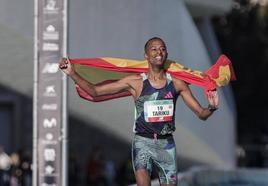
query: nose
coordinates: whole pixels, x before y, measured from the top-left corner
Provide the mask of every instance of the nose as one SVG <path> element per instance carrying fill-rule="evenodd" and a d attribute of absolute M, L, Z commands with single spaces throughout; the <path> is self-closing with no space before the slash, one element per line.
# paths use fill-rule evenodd
<path fill-rule="evenodd" d="M 161 54 L 162 53 L 161 49 L 157 49 L 157 54 Z"/>

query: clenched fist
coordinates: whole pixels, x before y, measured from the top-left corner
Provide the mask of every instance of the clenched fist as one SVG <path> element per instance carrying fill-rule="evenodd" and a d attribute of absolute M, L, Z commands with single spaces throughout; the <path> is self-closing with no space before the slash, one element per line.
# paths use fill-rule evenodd
<path fill-rule="evenodd" d="M 59 63 L 59 67 L 62 71 L 68 75 L 73 75 L 75 72 L 74 68 L 69 59 L 70 58 L 62 58 L 61 62 Z"/>

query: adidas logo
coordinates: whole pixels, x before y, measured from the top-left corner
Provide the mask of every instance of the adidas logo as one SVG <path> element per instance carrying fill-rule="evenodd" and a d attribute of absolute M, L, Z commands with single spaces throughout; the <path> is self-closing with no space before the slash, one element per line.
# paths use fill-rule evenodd
<path fill-rule="evenodd" d="M 169 91 L 165 96 L 164 98 L 173 98 L 173 96 L 171 92 Z"/>

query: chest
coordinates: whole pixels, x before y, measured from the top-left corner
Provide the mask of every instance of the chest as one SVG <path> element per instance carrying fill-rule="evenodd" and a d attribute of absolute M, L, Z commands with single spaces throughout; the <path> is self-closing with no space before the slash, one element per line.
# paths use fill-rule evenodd
<path fill-rule="evenodd" d="M 167 80 L 166 79 L 158 80 L 152 80 L 148 79 L 148 83 L 151 84 L 149 85 L 156 89 L 161 89 L 165 87 L 167 83 Z"/>
<path fill-rule="evenodd" d="M 142 90 L 140 96 L 140 97 L 147 98 L 144 100 L 151 100 L 168 99 L 173 99 L 177 97 L 177 94 L 172 82 L 169 82 L 165 81 L 159 84 L 159 88 L 156 87 L 151 84 L 147 78 L 143 83 Z"/>

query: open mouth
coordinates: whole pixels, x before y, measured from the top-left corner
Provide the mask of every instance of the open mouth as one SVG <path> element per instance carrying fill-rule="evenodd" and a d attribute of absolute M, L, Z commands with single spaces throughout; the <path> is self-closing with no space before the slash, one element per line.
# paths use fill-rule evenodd
<path fill-rule="evenodd" d="M 155 59 L 160 61 L 161 59 L 162 61 L 162 57 L 160 56 L 156 56 Z"/>

